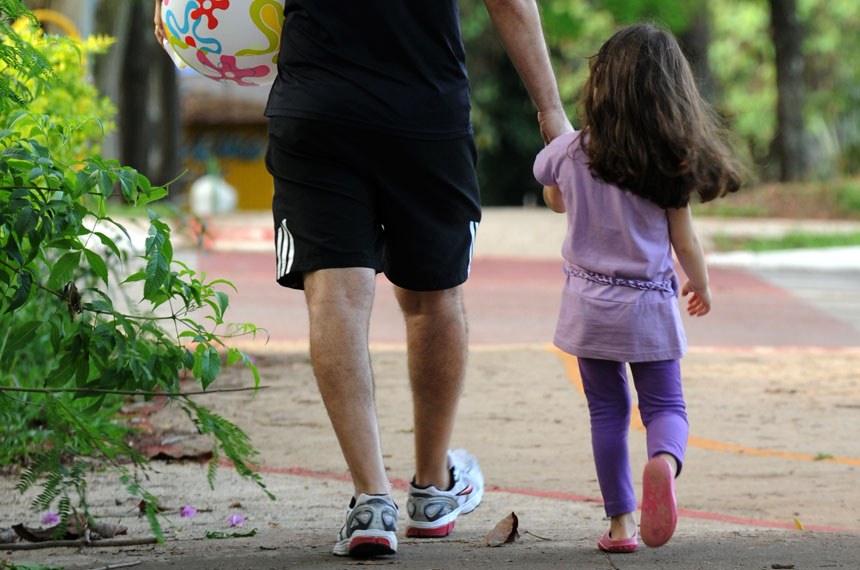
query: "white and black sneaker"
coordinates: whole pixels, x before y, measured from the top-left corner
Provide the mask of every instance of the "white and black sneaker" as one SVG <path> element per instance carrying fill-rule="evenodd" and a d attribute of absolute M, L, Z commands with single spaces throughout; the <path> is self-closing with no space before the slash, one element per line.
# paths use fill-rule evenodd
<path fill-rule="evenodd" d="M 346 521 L 338 535 L 333 551 L 334 555 L 361 558 L 395 554 L 397 547 L 396 531 L 399 508 L 389 496 L 361 494 L 357 499 L 353 497 L 347 510 Z"/>
<path fill-rule="evenodd" d="M 466 514 L 476 509 L 482 500 L 484 489 L 484 478 L 476 458 L 465 450 L 460 449 L 448 452 L 452 483 L 449 490 L 440 490 L 434 486 L 418 487 L 413 482 L 409 485 L 407 507 L 407 525 L 406 536 L 416 538 L 444 537 L 450 534 L 454 527 L 456 518 L 461 514 Z"/>

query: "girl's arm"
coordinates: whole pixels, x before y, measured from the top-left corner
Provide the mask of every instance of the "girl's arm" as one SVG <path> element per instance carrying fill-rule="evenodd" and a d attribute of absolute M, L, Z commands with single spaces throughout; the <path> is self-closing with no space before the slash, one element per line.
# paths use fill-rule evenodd
<path fill-rule="evenodd" d="M 711 295 L 709 287 L 709 278 L 702 245 L 693 226 L 691 210 L 688 206 L 680 209 L 668 209 L 667 214 L 671 244 L 680 263 L 687 277 L 687 281 L 682 285 L 681 296 L 691 295 L 686 309 L 691 316 L 705 316 L 711 309 Z"/>
<path fill-rule="evenodd" d="M 544 186 L 543 191 L 543 197 L 546 204 L 549 208 L 555 212 L 560 213 L 566 212 L 566 208 L 564 204 L 562 192 L 558 186 Z"/>

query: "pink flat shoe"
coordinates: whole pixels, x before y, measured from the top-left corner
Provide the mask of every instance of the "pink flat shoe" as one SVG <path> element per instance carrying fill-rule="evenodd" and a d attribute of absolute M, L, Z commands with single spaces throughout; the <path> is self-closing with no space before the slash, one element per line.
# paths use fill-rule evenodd
<path fill-rule="evenodd" d="M 674 474 L 668 462 L 658 456 L 648 461 L 644 469 L 643 478 L 643 496 L 641 510 L 640 532 L 644 543 L 651 547 L 658 547 L 664 545 L 673 535 L 677 522 L 677 511 L 674 487 Z"/>
<path fill-rule="evenodd" d="M 607 530 L 598 542 L 598 548 L 602 551 L 610 553 L 632 553 L 636 551 L 638 547 L 638 541 L 637 536 L 635 533 L 632 537 L 620 539 L 612 539 L 609 530 Z"/>

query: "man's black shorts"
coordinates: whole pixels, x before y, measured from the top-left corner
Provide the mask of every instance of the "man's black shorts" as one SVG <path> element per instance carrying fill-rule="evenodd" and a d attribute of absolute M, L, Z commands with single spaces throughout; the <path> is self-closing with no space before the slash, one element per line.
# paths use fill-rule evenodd
<path fill-rule="evenodd" d="M 343 127 L 325 122 L 272 116 L 269 125 L 269 142 L 265 165 L 274 178 L 275 189 L 273 207 L 278 282 L 284 286 L 302 290 L 304 273 L 321 269 L 363 267 L 383 271 L 393 284 L 410 290 L 427 291 L 447 289 L 462 284 L 468 277 L 477 227 L 481 218 L 480 201 L 476 172 L 476 150 L 472 136 L 451 140 L 416 140 L 368 130 Z"/>

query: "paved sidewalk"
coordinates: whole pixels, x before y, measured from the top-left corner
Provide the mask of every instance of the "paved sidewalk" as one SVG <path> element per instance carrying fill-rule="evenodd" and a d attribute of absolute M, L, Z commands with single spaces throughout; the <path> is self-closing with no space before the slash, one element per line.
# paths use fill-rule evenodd
<path fill-rule="evenodd" d="M 295 568 L 341 569 L 385 565 L 412 570 L 475 568 L 598 569 L 860 569 L 860 454 L 854 437 L 860 405 L 860 319 L 853 316 L 860 306 L 860 248 L 848 248 L 824 263 L 828 252 L 796 252 L 790 264 L 710 256 L 716 309 L 705 319 L 685 320 L 692 350 L 685 360 L 685 387 L 693 423 L 688 465 L 678 487 L 681 514 L 677 534 L 667 546 L 624 556 L 599 553 L 594 544 L 605 526 L 590 454 L 586 406 L 576 385 L 575 367 L 550 347 L 560 288 L 559 253 L 566 219 L 547 210 L 488 208 L 479 233 L 473 274 L 465 289 L 472 351 L 456 439 L 478 453 L 491 487 L 478 511 L 458 520 L 455 532 L 447 539 L 421 541 L 402 536 L 397 557 L 363 561 L 336 558 L 329 553 L 351 488 L 313 381 L 307 358 L 307 320 L 302 294 L 285 291 L 273 282 L 272 232 L 268 213 L 240 214 L 210 220 L 212 247 L 208 252 L 182 251 L 184 258 L 210 276 L 234 280 L 240 291 L 232 294 L 227 320 L 250 321 L 271 331 L 269 345 L 251 345 L 260 362 L 277 360 L 262 381 L 271 388 L 249 403 L 241 393 L 210 400 L 218 412 L 254 430 L 248 432 L 262 453 L 265 481 L 278 498 L 275 503 L 226 468 L 219 471 L 216 493 L 206 487 L 204 465 L 159 463 L 149 485 L 176 508 L 185 503 L 211 508 L 192 520 L 166 513 L 169 540 L 165 545 L 1 553 L 15 563 L 39 562 L 74 570 L 110 569 L 126 563 L 139 570 L 253 570 Z M 412 463 L 410 418 L 402 321 L 390 288 L 380 279 L 370 330 L 386 458 L 401 508 Z M 813 222 L 698 220 L 699 231 L 706 242 L 719 232 L 786 232 L 792 229 L 860 231 L 860 225 Z M 94 510 L 128 525 L 130 538 L 148 534 L 147 526 L 112 484 L 99 485 L 99 473 L 90 482 Z M 511 544 L 491 549 L 480 544 L 489 530 L 512 511 L 519 515 L 521 537 Z M 254 538 L 203 540 L 204 530 L 225 530 L 224 518 L 238 509 L 250 517 L 246 529 L 258 529 Z M 27 499 L 16 495 L 11 478 L 0 479 L 0 500 L 7 516 L 25 516 Z M 644 435 L 634 426 L 630 441 L 637 460 L 644 456 Z"/>
<path fill-rule="evenodd" d="M 692 345 L 703 346 L 793 346 L 809 344 L 803 335 L 811 336 L 819 347 L 860 346 L 860 247 L 770 252 L 756 255 L 744 253 L 707 254 L 716 298 L 714 312 L 705 319 L 685 319 Z M 561 286 L 560 251 L 567 219 L 544 208 L 487 208 L 479 230 L 472 273 L 465 287 L 467 307 L 472 316 L 472 342 L 551 342 Z M 239 287 L 239 295 L 231 294 L 232 318 L 254 322 L 270 331 L 274 339 L 302 340 L 307 334 L 307 318 L 302 296 L 288 293 L 274 283 L 273 236 L 269 214 L 256 212 L 213 218 L 209 224 L 211 253 L 197 253 L 190 261 L 211 275 L 228 276 Z M 696 224 L 707 249 L 716 234 L 774 236 L 794 231 L 860 231 L 860 222 L 720 219 L 699 219 Z M 389 286 L 380 278 L 370 337 L 380 342 L 402 342 L 402 322 Z M 521 310 L 523 286 L 533 290 L 531 311 Z M 792 325 L 800 319 L 805 327 Z"/>
<path fill-rule="evenodd" d="M 525 496 L 501 491 L 490 491 L 476 512 L 458 519 L 454 532 L 446 539 L 418 540 L 399 535 L 398 555 L 363 561 L 335 557 L 330 552 L 338 526 L 342 523 L 342 508 L 337 508 L 352 489 L 343 481 L 319 480 L 298 475 L 267 475 L 265 479 L 285 510 L 264 517 L 261 494 L 224 471 L 219 475 L 219 488 L 231 486 L 230 500 L 241 502 L 244 513 L 255 513 L 243 529 L 228 529 L 201 521 L 178 520 L 174 514 L 164 518 L 175 520 L 181 532 L 172 534 L 164 545 L 129 546 L 121 548 L 51 549 L 37 551 L 0 553 L 2 558 L 18 564 L 39 563 L 66 570 L 109 570 L 126 566 L 134 570 L 274 570 L 295 569 L 346 570 L 354 567 L 379 566 L 410 570 L 512 569 L 569 570 L 709 570 L 832 569 L 855 570 L 860 567 L 860 534 L 769 529 L 681 517 L 679 527 L 670 544 L 656 550 L 641 545 L 636 554 L 606 554 L 595 548 L 596 535 L 602 527 L 597 506 L 558 498 Z M 514 542 L 495 548 L 482 545 L 487 531 L 513 511 L 519 516 L 520 537 Z M 202 487 L 205 475 L 198 468 L 169 466 L 161 469 L 163 474 L 179 481 L 187 487 Z M 214 528 L 228 532 L 258 530 L 254 537 L 220 540 L 202 539 L 203 531 Z M 130 528 L 129 537 L 146 536 L 145 522 L 137 522 Z"/>
<path fill-rule="evenodd" d="M 338 558 L 330 553 L 351 489 L 302 350 L 273 349 L 270 357 L 288 362 L 288 375 L 274 378 L 275 367 L 266 366 L 262 384 L 270 387 L 256 400 L 237 394 L 207 400 L 215 411 L 247 427 L 262 455 L 264 481 L 278 499 L 270 502 L 256 486 L 241 480 L 227 467 L 219 471 L 215 491 L 207 489 L 205 465 L 157 462 L 146 484 L 169 508 L 162 518 L 168 537 L 166 544 L 116 548 L 58 549 L 0 554 L 16 563 L 37 562 L 71 570 L 109 570 L 127 563 L 140 570 L 257 570 L 297 568 L 339 569 L 386 565 L 412 570 L 479 568 L 654 570 L 860 568 L 860 518 L 856 480 L 860 463 L 853 440 L 841 436 L 852 431 L 852 405 L 858 405 L 857 393 L 836 385 L 826 394 L 813 390 L 815 382 L 781 383 L 779 371 L 756 383 L 749 376 L 731 377 L 735 358 L 752 367 L 779 363 L 750 354 L 693 352 L 684 362 L 691 381 L 687 388 L 693 428 L 686 471 L 678 483 L 680 514 L 677 532 L 670 543 L 656 550 L 644 546 L 634 555 L 608 555 L 597 550 L 595 541 L 606 527 L 590 457 L 586 404 L 578 391 L 566 383 L 556 354 L 539 347 L 485 347 L 473 351 L 455 440 L 478 453 L 490 487 L 479 510 L 458 520 L 454 533 L 446 539 L 416 540 L 401 535 L 398 556 L 362 562 Z M 412 463 L 405 353 L 397 348 L 373 350 L 386 463 L 395 486 L 394 497 L 403 506 Z M 125 500 L 113 477 L 95 473 L 89 480 L 92 513 L 129 527 L 128 539 L 150 535 L 134 501 Z M 520 539 L 495 549 L 481 545 L 486 534 L 512 511 L 519 517 Z M 12 488 L 12 479 L 0 479 L 4 518 L 26 521 L 28 497 L 21 498 Z M 644 434 L 636 428 L 631 433 L 632 459 L 638 473 L 644 457 Z M 217 540 L 202 538 L 207 531 L 257 531 L 251 538 Z M 818 462 L 789 451 L 801 448 L 831 452 L 835 460 Z M 757 441 L 774 449 L 717 447 L 715 438 L 728 442 Z M 235 512 L 248 517 L 243 529 L 227 529 L 226 519 Z M 186 503 L 201 510 L 194 519 L 181 518 L 177 510 Z M 858 360 L 842 353 L 834 371 Z M 804 360 L 796 354 L 786 363 L 789 370 Z M 817 354 L 814 366 L 825 366 L 829 356 Z"/>

